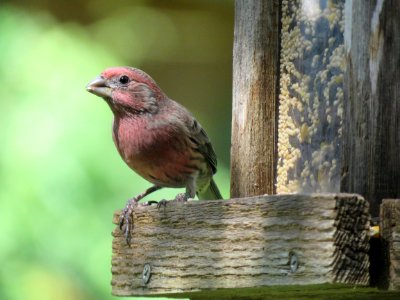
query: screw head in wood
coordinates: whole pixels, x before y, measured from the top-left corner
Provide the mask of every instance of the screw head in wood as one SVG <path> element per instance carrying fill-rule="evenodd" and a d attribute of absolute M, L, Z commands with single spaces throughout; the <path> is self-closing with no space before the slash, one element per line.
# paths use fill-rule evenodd
<path fill-rule="evenodd" d="M 151 265 L 148 263 L 147 262 L 144 266 L 142 274 L 142 280 L 144 285 L 148 284 L 150 280 L 151 274 Z"/>
<path fill-rule="evenodd" d="M 289 254 L 289 261 L 290 269 L 292 273 L 296 272 L 298 268 L 298 257 L 296 253 L 292 251 L 290 251 Z"/>

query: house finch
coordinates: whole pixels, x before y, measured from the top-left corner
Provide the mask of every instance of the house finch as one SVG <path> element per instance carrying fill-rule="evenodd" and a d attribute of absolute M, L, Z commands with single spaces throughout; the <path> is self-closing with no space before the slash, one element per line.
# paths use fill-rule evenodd
<path fill-rule="evenodd" d="M 120 227 L 124 232 L 128 245 L 130 241 L 130 234 L 133 227 L 132 213 L 139 200 L 162 187 L 180 188 L 185 186 L 186 192 L 177 196 L 176 200 L 185 201 L 189 198 L 194 198 L 197 193 L 199 199 L 223 199 L 212 177 L 216 170 L 217 162 L 215 153 L 205 131 L 186 108 L 169 98 L 149 75 L 139 69 L 128 67 L 113 67 L 102 72 L 100 76 L 90 82 L 87 86 L 88 91 L 103 98 L 109 105 L 114 115 L 113 132 L 113 139 L 119 153 L 128 166 L 141 176 L 153 184 L 149 189 L 129 200 L 120 217 Z"/>

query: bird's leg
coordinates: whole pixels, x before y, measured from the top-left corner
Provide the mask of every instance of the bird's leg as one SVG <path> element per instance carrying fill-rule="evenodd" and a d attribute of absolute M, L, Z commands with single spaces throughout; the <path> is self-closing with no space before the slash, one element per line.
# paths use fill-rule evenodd
<path fill-rule="evenodd" d="M 133 228 L 133 219 L 132 214 L 134 209 L 138 204 L 138 203 L 141 199 L 157 190 L 161 189 L 161 187 L 159 186 L 154 185 L 135 197 L 128 200 L 126 205 L 124 209 L 122 211 L 120 215 L 119 222 L 119 226 L 121 230 L 123 230 L 126 241 L 128 245 L 130 245 L 131 235 L 131 231 Z"/>

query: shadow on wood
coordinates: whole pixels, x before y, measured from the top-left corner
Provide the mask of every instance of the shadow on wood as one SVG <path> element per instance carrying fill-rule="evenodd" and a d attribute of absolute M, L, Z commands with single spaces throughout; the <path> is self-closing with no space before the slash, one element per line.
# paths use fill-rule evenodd
<path fill-rule="evenodd" d="M 134 211 L 134 227 L 131 248 L 127 244 L 118 227 L 113 231 L 112 286 L 114 295 L 121 296 L 189 292 L 207 289 L 255 287 L 270 285 L 338 283 L 368 284 L 369 210 L 368 204 L 361 196 L 350 194 L 313 194 L 309 195 L 281 195 L 234 199 L 223 201 L 196 201 L 180 204 L 171 204 L 159 210 L 155 207 L 140 207 Z M 150 266 L 149 281 L 143 280 L 143 273 L 145 266 Z M 119 212 L 114 215 L 114 223 L 117 223 Z"/>

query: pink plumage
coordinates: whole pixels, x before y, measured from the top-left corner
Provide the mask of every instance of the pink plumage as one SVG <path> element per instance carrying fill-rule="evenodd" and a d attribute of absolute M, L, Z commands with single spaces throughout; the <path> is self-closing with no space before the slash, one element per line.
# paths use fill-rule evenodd
<path fill-rule="evenodd" d="M 122 158 L 131 169 L 153 184 L 151 188 L 130 200 L 123 212 L 120 225 L 125 225 L 125 233 L 128 243 L 130 239 L 130 231 L 132 227 L 131 214 L 134 207 L 140 199 L 154 191 L 163 187 L 186 187 L 186 193 L 180 199 L 192 198 L 197 194 L 200 199 L 222 199 L 220 192 L 212 178 L 216 171 L 217 162 L 215 153 L 205 131 L 188 110 L 176 102 L 168 98 L 151 77 L 141 70 L 129 67 L 114 67 L 105 70 L 86 87 L 88 91 L 103 98 L 109 105 L 114 115 L 113 134 L 113 140 Z"/>

